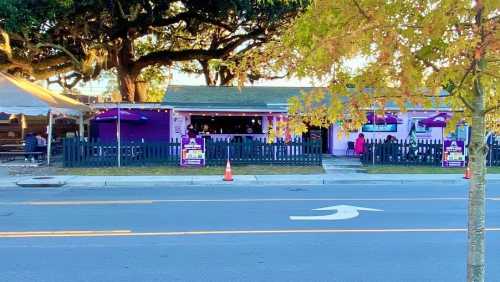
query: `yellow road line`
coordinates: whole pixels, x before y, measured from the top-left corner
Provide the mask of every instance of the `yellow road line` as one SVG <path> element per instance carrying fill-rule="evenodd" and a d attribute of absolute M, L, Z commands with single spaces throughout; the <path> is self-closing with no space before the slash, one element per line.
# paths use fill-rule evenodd
<path fill-rule="evenodd" d="M 161 199 L 153 200 L 155 199 L 137 200 L 101 200 L 63 201 L 65 200 L 57 201 L 32 201 L 24 202 L 0 203 L 0 204 L 19 205 L 41 205 L 39 206 L 48 205 L 96 205 L 129 204 L 142 204 L 165 203 L 186 203 L 197 202 L 201 203 L 220 202 L 277 202 L 300 201 L 460 201 L 467 200 L 466 198 L 454 197 L 441 198 L 435 197 L 433 198 L 255 198 L 217 199 Z"/>
<path fill-rule="evenodd" d="M 205 235 L 250 235 L 273 234 L 311 234 L 328 233 L 332 234 L 345 233 L 434 233 L 457 232 L 465 232 L 467 228 L 398 228 L 394 229 L 294 229 L 272 230 L 229 230 L 195 231 L 179 231 L 157 232 L 133 232 L 129 230 L 94 231 L 45 231 L 23 232 L 0 232 L 0 238 L 26 238 L 49 237 L 137 237 L 141 236 L 145 237 L 158 236 L 182 236 Z M 500 228 L 486 228 L 485 230 L 489 232 L 499 232 Z"/>
<path fill-rule="evenodd" d="M 20 204 L 31 205 L 36 205 L 40 206 L 49 205 L 113 205 L 122 204 L 120 205 L 129 204 L 152 204 L 154 200 L 106 200 L 98 201 L 92 200 L 94 201 L 39 201 L 23 202 Z"/>
<path fill-rule="evenodd" d="M 0 232 L 0 238 L 11 238 L 34 237 L 61 237 L 84 236 L 93 235 L 110 234 L 110 235 L 117 234 L 124 234 L 131 233 L 131 230 L 106 230 L 102 231 L 90 230 L 61 230 L 59 231 L 20 231 L 4 232 Z"/>
<path fill-rule="evenodd" d="M 149 199 L 127 200 L 78 200 L 43 201 L 10 202 L 0 202 L 0 205 L 28 205 L 39 206 L 90 205 L 123 205 L 144 204 L 167 203 L 216 203 L 220 202 L 224 203 L 251 202 L 283 202 L 306 201 L 465 201 L 468 199 L 464 197 L 416 197 L 414 198 L 246 198 L 224 199 Z M 487 200 L 500 201 L 500 197 L 488 197 Z"/>

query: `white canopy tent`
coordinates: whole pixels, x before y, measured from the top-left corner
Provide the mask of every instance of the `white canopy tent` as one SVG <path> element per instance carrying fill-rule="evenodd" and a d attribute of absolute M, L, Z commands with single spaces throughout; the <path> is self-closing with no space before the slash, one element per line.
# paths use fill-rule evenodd
<path fill-rule="evenodd" d="M 52 137 L 52 131 L 54 120 L 54 115 L 58 115 L 62 114 L 66 115 L 79 117 L 79 123 L 80 137 L 83 137 L 83 113 L 92 110 L 87 106 L 66 96 L 54 93 L 38 85 L 23 79 L 19 78 L 0 72 L 0 112 L 10 114 L 34 116 L 48 115 L 49 121 L 48 127 L 47 158 L 47 164 L 50 165 Z"/>

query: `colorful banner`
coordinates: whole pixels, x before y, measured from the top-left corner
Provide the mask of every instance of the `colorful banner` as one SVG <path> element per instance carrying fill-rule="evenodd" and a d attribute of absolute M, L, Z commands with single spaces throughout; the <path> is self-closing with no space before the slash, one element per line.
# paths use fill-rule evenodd
<path fill-rule="evenodd" d="M 181 140 L 181 166 L 190 166 L 201 167 L 205 165 L 205 139 L 200 137 L 194 138 L 190 138 L 184 135 Z"/>
<path fill-rule="evenodd" d="M 463 141 L 445 140 L 444 143 L 444 149 L 443 166 L 446 167 L 464 167 L 465 165 L 465 148 L 464 143 Z"/>

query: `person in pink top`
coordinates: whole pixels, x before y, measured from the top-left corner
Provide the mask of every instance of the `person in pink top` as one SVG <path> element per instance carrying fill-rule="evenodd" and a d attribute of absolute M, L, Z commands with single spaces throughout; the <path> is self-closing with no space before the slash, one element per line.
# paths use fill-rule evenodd
<path fill-rule="evenodd" d="M 362 155 L 364 152 L 364 147 L 365 143 L 364 134 L 362 133 L 360 133 L 355 141 L 355 146 L 354 150 L 357 156 L 358 155 Z"/>

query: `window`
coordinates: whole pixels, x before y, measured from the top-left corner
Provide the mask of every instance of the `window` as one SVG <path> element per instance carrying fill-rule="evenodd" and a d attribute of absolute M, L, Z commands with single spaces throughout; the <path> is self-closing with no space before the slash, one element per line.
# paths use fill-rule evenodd
<path fill-rule="evenodd" d="M 362 132 L 397 132 L 397 124 L 364 124 L 362 128 Z"/>
<path fill-rule="evenodd" d="M 191 123 L 195 128 L 200 133 L 204 131 L 208 126 L 208 131 L 211 134 L 262 134 L 262 117 L 234 116 L 206 116 L 193 115 L 191 118 Z"/>
<path fill-rule="evenodd" d="M 413 117 L 411 120 L 411 122 L 409 128 L 411 128 L 411 125 L 414 124 L 415 124 L 416 133 L 418 134 L 429 133 L 431 132 L 431 128 L 425 127 L 426 126 L 421 126 L 419 125 L 419 121 L 425 119 L 424 117 Z"/>

